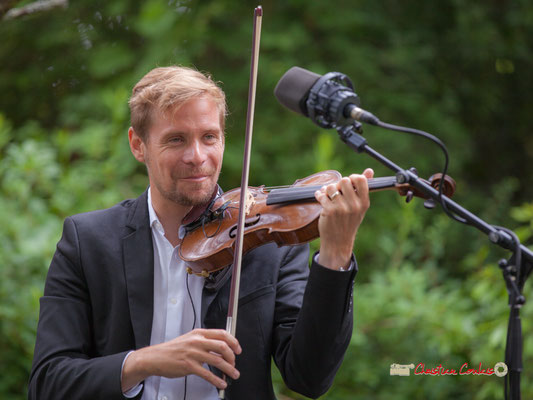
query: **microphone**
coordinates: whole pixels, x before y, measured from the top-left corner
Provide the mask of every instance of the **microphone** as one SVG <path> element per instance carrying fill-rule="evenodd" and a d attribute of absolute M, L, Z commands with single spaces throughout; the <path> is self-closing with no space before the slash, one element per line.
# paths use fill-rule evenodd
<path fill-rule="evenodd" d="M 280 79 L 274 91 L 274 95 L 282 105 L 295 112 L 310 118 L 317 125 L 324 128 L 334 128 L 340 126 L 350 125 L 357 121 L 378 125 L 380 120 L 369 112 L 359 107 L 361 101 L 353 89 L 352 81 L 346 75 L 336 72 L 330 72 L 322 76 L 296 66 L 288 70 Z"/>

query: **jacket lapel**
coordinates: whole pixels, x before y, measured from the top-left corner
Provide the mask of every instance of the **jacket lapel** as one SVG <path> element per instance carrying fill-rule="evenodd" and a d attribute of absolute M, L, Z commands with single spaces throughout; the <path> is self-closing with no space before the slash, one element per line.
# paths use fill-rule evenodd
<path fill-rule="evenodd" d="M 233 267 L 230 266 L 222 270 L 216 272 L 206 279 L 203 290 L 201 313 L 201 319 L 203 323 L 203 327 L 210 326 L 213 322 L 213 315 L 217 313 L 217 311 L 222 311 L 219 302 L 218 303 L 219 310 L 214 310 L 213 308 L 217 302 L 214 302 L 219 293 L 225 295 L 225 291 L 229 293 L 230 283 Z"/>
<path fill-rule="evenodd" d="M 148 346 L 150 342 L 153 313 L 153 303 L 154 261 L 152 237 L 149 222 L 146 191 L 132 204 L 127 226 L 133 231 L 123 238 L 123 253 L 129 305 L 135 341 L 137 349 Z"/>

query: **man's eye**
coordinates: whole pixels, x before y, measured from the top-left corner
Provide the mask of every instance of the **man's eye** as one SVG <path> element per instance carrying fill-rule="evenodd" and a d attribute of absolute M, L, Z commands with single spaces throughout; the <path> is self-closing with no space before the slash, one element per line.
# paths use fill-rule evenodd
<path fill-rule="evenodd" d="M 169 139 L 169 142 L 174 143 L 181 143 L 183 142 L 183 138 L 179 137 L 173 137 Z"/>

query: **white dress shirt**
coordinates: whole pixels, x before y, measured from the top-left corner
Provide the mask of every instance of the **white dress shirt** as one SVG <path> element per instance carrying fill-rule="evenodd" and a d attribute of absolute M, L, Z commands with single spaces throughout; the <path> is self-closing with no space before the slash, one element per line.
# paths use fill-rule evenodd
<path fill-rule="evenodd" d="M 186 270 L 186 263 L 178 257 L 179 246 L 173 247 L 164 235 L 164 230 L 153 208 L 151 198 L 151 187 L 148 191 L 148 208 L 153 241 L 154 257 L 154 307 L 150 346 L 169 341 L 194 329 L 201 327 L 201 303 L 204 278 L 188 274 Z M 218 399 L 218 392 L 216 387 L 196 375 L 190 375 L 186 377 L 171 379 L 155 376 L 148 377 L 143 384 L 138 385 L 124 394 L 128 397 L 133 397 L 138 394 L 144 385 L 142 400 L 184 400 L 185 378 L 187 399 Z M 187 289 L 187 279 L 190 293 L 190 298 Z"/>

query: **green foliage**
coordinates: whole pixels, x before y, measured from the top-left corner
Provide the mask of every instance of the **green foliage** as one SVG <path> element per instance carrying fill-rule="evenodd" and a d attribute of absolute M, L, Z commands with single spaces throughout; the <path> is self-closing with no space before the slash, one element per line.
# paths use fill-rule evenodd
<path fill-rule="evenodd" d="M 32 355 L 39 304 L 47 268 L 66 215 L 110 206 L 124 198 L 137 196 L 147 185 L 144 168 L 131 157 L 127 140 L 128 117 L 127 100 L 133 83 L 154 66 L 173 64 L 194 65 L 223 82 L 231 112 L 227 122 L 227 142 L 221 184 L 226 190 L 239 185 L 246 108 L 253 2 L 181 0 L 126 0 L 100 1 L 78 0 L 61 9 L 0 23 L 2 72 L 0 82 L 0 195 L 0 398 L 24 399 Z M 323 131 L 306 119 L 282 109 L 271 94 L 277 80 L 291 66 L 298 65 L 318 73 L 339 70 L 352 77 L 364 106 L 385 121 L 420 128 L 438 135 L 448 146 L 451 156 L 451 174 L 457 181 L 457 201 L 490 222 L 514 228 L 523 242 L 530 243 L 533 236 L 533 192 L 528 171 L 533 159 L 533 139 L 529 133 L 533 83 L 530 61 L 533 44 L 533 6 L 527 1 L 471 3 L 457 0 L 433 1 L 327 1 L 265 1 L 251 176 L 251 185 L 282 185 L 324 169 L 336 169 L 347 175 L 371 166 L 379 177 L 391 172 L 364 155 L 355 155 L 335 138 L 335 132 Z M 360 267 L 355 290 L 355 328 L 350 348 L 327 399 L 378 398 L 501 398 L 502 381 L 495 377 L 389 376 L 390 363 L 424 363 L 428 366 L 492 365 L 503 358 L 507 314 L 505 287 L 496 260 L 509 254 L 491 246 L 483 234 L 451 221 L 438 210 L 426 211 L 418 199 L 407 205 L 392 193 L 372 194 L 372 206 L 358 235 L 355 250 Z M 364 127 L 370 145 L 404 167 L 416 166 L 423 178 L 441 170 L 444 160 L 434 145 L 421 139 Z M 523 307 L 524 351 L 523 398 L 533 397 L 531 305 Z M 275 384 L 279 394 L 299 398 L 288 391 L 277 375 Z"/>
<path fill-rule="evenodd" d="M 517 221 L 521 223 L 520 227 L 516 229 L 516 233 L 522 242 L 529 240 L 533 237 L 533 202 L 529 203 L 524 203 L 522 206 L 513 208 L 511 210 L 511 216 Z"/>

